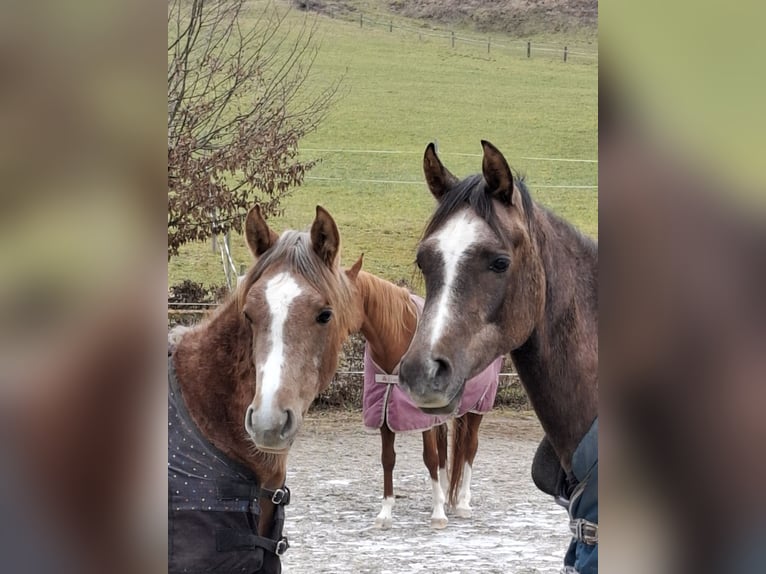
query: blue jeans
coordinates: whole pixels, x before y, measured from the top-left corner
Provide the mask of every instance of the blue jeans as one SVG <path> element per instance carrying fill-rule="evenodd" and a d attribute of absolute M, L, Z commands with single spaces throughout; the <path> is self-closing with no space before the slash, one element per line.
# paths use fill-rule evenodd
<path fill-rule="evenodd" d="M 572 471 L 579 485 L 572 496 L 569 508 L 570 520 L 584 519 L 594 524 L 598 524 L 598 418 L 596 418 L 591 427 L 574 452 L 572 463 Z M 580 574 L 598 574 L 598 544 L 590 545 L 574 537 L 565 556 L 564 564 Z"/>

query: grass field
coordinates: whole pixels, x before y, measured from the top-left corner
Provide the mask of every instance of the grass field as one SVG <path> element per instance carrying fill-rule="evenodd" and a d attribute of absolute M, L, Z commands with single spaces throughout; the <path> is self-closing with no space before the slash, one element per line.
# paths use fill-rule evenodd
<path fill-rule="evenodd" d="M 321 204 L 334 216 L 343 237 L 343 263 L 349 265 L 364 251 L 366 269 L 392 280 L 413 278 L 414 247 L 435 204 L 423 182 L 421 167 L 423 149 L 429 141 L 438 140 L 442 161 L 459 177 L 480 171 L 480 139 L 488 139 L 503 152 L 513 168 L 525 174 L 534 198 L 574 223 L 586 233 L 597 238 L 597 189 L 565 186 L 597 186 L 598 164 L 594 162 L 554 161 L 532 158 L 597 159 L 597 60 L 573 57 L 566 63 L 549 54 L 527 58 L 523 51 L 507 52 L 499 50 L 487 54 L 486 46 L 459 44 L 451 48 L 447 39 L 424 37 L 409 32 L 359 26 L 356 22 L 320 16 L 321 48 L 312 73 L 323 85 L 343 74 L 343 94 L 324 123 L 301 144 L 304 157 L 322 159 L 306 181 L 285 203 L 285 217 L 270 221 L 275 230 L 306 227 L 312 221 L 316 204 Z M 188 245 L 168 265 L 169 285 L 187 278 L 206 284 L 219 284 L 224 280 L 219 256 L 208 243 Z M 241 237 L 231 237 L 234 262 L 248 264 L 252 261 Z M 546 37 L 546 42 L 560 41 L 563 46 L 567 39 Z M 497 42 L 509 42 L 516 39 L 496 37 Z M 294 11 L 290 18 L 303 18 L 303 14 Z"/>

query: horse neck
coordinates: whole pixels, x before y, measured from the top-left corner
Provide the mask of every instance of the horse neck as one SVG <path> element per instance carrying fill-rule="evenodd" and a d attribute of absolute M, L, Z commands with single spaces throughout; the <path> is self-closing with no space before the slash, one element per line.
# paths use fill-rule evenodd
<path fill-rule="evenodd" d="M 273 488 L 284 484 L 286 457 L 264 453 L 257 450 L 247 435 L 244 426 L 244 414 L 253 397 L 255 389 L 255 371 L 252 359 L 252 331 L 239 312 L 235 297 L 225 303 L 208 319 L 185 334 L 179 343 L 174 355 L 174 363 L 178 381 L 188 410 L 202 434 L 217 448 L 229 457 L 243 464 L 253 472 L 261 485 Z"/>
<path fill-rule="evenodd" d="M 564 221 L 539 206 L 535 206 L 532 232 L 533 242 L 541 260 L 545 276 L 545 301 L 542 315 L 527 341 L 511 353 L 517 371 L 544 429 L 566 470 L 570 469 L 573 452 L 598 414 L 598 400 L 597 373 L 598 368 L 597 273 L 597 246 Z"/>
<path fill-rule="evenodd" d="M 408 348 L 413 337 L 417 323 L 417 311 L 408 291 L 376 276 L 362 271 L 358 282 L 363 300 L 365 316 L 361 331 L 367 341 L 373 360 L 388 373 L 392 373 Z"/>

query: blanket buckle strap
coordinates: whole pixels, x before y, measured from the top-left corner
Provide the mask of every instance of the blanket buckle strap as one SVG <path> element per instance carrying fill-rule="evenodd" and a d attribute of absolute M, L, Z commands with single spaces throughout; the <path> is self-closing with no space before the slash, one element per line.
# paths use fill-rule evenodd
<path fill-rule="evenodd" d="M 584 519 L 576 519 L 570 521 L 570 530 L 574 538 L 580 542 L 588 545 L 593 546 L 598 544 L 598 524 L 589 521 Z"/>
<path fill-rule="evenodd" d="M 290 491 L 288 487 L 284 486 L 285 487 L 274 490 L 271 498 L 271 502 L 275 505 L 279 505 L 283 504 L 285 505 L 289 504 L 290 500 Z"/>
<path fill-rule="evenodd" d="M 282 536 L 276 543 L 275 550 L 275 554 L 280 557 L 283 556 L 290 546 L 288 540 L 286 536 Z"/>

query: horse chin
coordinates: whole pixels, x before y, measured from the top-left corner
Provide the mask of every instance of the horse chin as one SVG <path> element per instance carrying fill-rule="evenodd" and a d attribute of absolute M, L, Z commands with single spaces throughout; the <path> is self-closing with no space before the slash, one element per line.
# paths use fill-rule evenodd
<path fill-rule="evenodd" d="M 465 386 L 464 382 L 459 387 L 455 394 L 446 405 L 437 407 L 419 407 L 424 413 L 434 415 L 450 415 L 457 411 L 460 404 Z"/>
<path fill-rule="evenodd" d="M 274 444 L 268 445 L 260 443 L 251 435 L 250 440 L 253 446 L 260 452 L 264 454 L 273 455 L 286 456 L 291 448 L 294 441 L 294 437 L 289 440 L 277 445 Z"/>
<path fill-rule="evenodd" d="M 280 455 L 284 456 L 288 454 L 292 443 L 291 443 L 286 446 L 282 448 L 276 448 L 268 447 L 256 444 L 256 448 L 261 452 L 267 454 L 276 455 Z"/>

